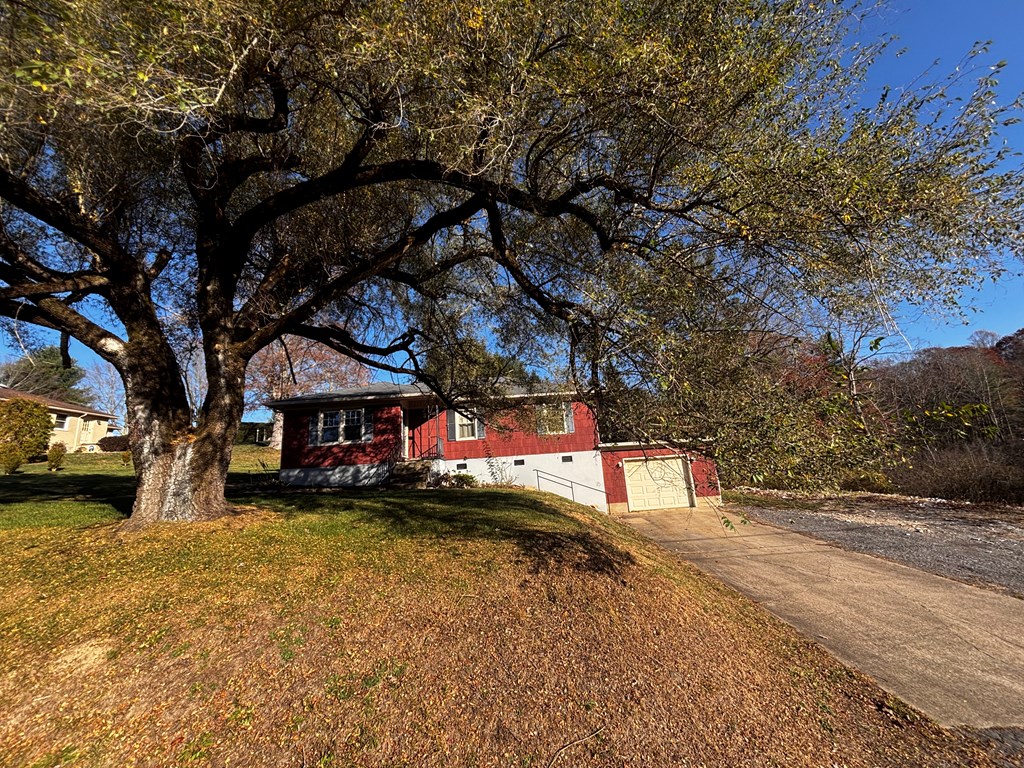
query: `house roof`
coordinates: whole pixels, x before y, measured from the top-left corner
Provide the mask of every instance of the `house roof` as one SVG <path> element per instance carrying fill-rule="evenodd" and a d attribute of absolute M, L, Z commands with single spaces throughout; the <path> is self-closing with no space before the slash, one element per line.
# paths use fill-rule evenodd
<path fill-rule="evenodd" d="M 39 403 L 45 406 L 50 410 L 64 412 L 72 414 L 97 416 L 101 418 L 116 419 L 116 415 L 100 411 L 84 405 L 62 401 L 47 397 L 0 386 L 0 400 L 16 399 L 23 399 Z"/>
<path fill-rule="evenodd" d="M 423 384 L 398 384 L 386 382 L 375 382 L 367 385 L 326 392 L 309 394 L 267 402 L 267 407 L 276 410 L 287 410 L 358 401 L 395 401 L 416 399 L 439 400 L 436 394 Z M 565 398 L 572 397 L 572 393 L 555 391 L 533 392 L 518 386 L 507 386 L 503 396 L 511 398 L 541 398 L 558 396 Z"/>
<path fill-rule="evenodd" d="M 276 410 L 290 409 L 349 401 L 378 400 L 397 400 L 433 396 L 431 389 L 419 384 L 397 384 L 386 382 L 375 382 L 367 385 L 336 390 L 329 392 L 307 394 L 268 402 L 267 406 Z"/>

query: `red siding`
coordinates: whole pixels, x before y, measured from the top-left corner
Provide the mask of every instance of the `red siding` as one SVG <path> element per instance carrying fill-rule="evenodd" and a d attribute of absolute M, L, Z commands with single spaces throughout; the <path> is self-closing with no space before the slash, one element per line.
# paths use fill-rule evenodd
<path fill-rule="evenodd" d="M 716 497 L 720 495 L 720 487 L 717 475 L 717 466 L 713 460 L 701 457 L 695 457 L 690 464 L 695 486 L 695 493 L 697 497 L 712 496 Z"/>
<path fill-rule="evenodd" d="M 649 448 L 647 449 L 607 450 L 602 452 L 603 473 L 608 504 L 627 503 L 625 473 L 621 462 L 626 459 L 678 455 L 678 451 L 668 448 Z M 690 464 L 695 486 L 696 497 L 719 496 L 716 466 L 713 461 L 700 457 L 693 457 Z"/>
<path fill-rule="evenodd" d="M 584 403 L 575 402 L 573 406 L 574 433 L 558 435 L 539 435 L 531 417 L 525 414 L 522 420 L 511 417 L 496 425 L 487 423 L 485 439 L 454 441 L 447 440 L 447 417 L 450 411 L 442 413 L 440 419 L 440 430 L 444 445 L 444 459 L 449 460 L 458 460 L 488 458 L 488 454 L 493 457 L 521 456 L 552 453 L 564 453 L 595 450 L 598 440 L 596 423 L 592 413 Z M 523 413 L 531 415 L 532 409 Z"/>
<path fill-rule="evenodd" d="M 529 410 L 520 420 L 510 417 L 500 424 L 487 424 L 485 440 L 447 441 L 447 412 L 422 424 L 419 433 L 423 445 L 432 445 L 439 430 L 444 444 L 444 459 L 457 461 L 493 457 L 522 456 L 595 450 L 599 441 L 595 419 L 587 405 L 573 402 L 575 432 L 561 435 L 537 435 Z M 319 446 L 308 446 L 308 419 L 317 410 L 289 411 L 284 414 L 284 436 L 281 464 L 283 469 L 372 464 L 387 461 L 400 447 L 402 421 L 400 405 L 376 406 L 373 419 L 374 435 L 372 442 Z M 627 499 L 624 473 L 621 463 L 623 459 L 673 455 L 679 452 L 666 448 L 602 450 L 603 471 L 608 504 L 625 503 Z M 697 457 L 690 462 L 697 497 L 715 496 L 719 494 L 715 464 L 710 460 Z M 345 403 L 346 408 L 365 407 L 375 408 L 371 404 Z"/>
<path fill-rule="evenodd" d="M 376 407 L 373 417 L 373 438 L 371 442 L 316 446 L 308 446 L 308 433 L 309 417 L 317 413 L 317 409 L 285 412 L 284 417 L 281 465 L 283 469 L 371 464 L 385 462 L 399 446 L 401 431 L 401 411 L 398 405 Z M 365 406 L 357 403 L 346 404 L 342 407 L 350 409 Z"/>

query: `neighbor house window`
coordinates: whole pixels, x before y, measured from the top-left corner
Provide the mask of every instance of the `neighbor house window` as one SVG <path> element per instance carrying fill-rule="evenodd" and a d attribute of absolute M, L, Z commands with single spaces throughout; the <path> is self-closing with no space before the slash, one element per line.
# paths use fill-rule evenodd
<path fill-rule="evenodd" d="M 367 409 L 350 409 L 348 410 L 326 410 L 310 416 L 309 431 L 309 445 L 315 445 L 361 442 L 369 442 L 372 438 L 372 413 Z"/>
<path fill-rule="evenodd" d="M 68 418 L 66 414 L 55 414 L 55 420 L 54 429 L 61 430 L 67 430 L 67 418 Z"/>
<path fill-rule="evenodd" d="M 482 420 L 473 416 L 468 416 L 449 409 L 448 414 L 448 441 L 483 439 L 485 435 L 485 428 Z"/>
<path fill-rule="evenodd" d="M 537 406 L 537 434 L 546 435 L 574 433 L 574 421 L 571 403 L 565 402 L 556 404 L 543 404 Z"/>

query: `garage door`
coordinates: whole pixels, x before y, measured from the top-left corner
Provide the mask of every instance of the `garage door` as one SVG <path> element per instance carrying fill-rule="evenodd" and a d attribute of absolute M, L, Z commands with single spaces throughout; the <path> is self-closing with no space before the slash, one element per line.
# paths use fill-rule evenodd
<path fill-rule="evenodd" d="M 692 506 L 691 480 L 688 464 L 680 457 L 666 457 L 624 461 L 629 511 L 637 511 Z"/>

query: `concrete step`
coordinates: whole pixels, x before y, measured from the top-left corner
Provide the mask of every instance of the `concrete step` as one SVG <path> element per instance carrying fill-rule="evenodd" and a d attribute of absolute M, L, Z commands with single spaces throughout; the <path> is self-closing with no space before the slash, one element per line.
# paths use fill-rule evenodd
<path fill-rule="evenodd" d="M 420 489 L 426 487 L 432 466 L 432 462 L 428 460 L 414 460 L 398 461 L 393 467 L 389 481 L 389 486 L 396 489 Z"/>

